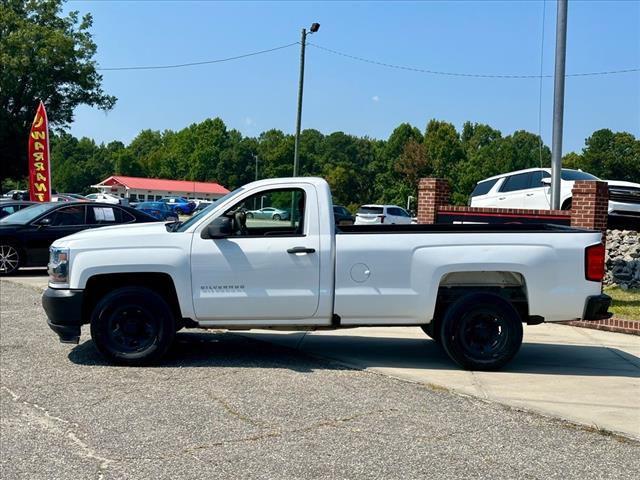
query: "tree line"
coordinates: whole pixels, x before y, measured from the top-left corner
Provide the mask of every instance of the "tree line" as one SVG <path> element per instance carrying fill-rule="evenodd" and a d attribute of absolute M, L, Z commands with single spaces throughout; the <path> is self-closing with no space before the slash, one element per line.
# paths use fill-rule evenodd
<path fill-rule="evenodd" d="M 505 136 L 498 130 L 484 124 L 466 122 L 459 133 L 451 123 L 431 119 L 423 131 L 407 123 L 400 124 L 385 141 L 337 132 L 325 135 L 314 129 L 303 130 L 300 142 L 300 171 L 302 175 L 324 177 L 331 186 L 335 201 L 352 209 L 363 203 L 387 203 L 405 205 L 409 196 L 416 197 L 418 178 L 431 176 L 447 178 L 452 185 L 452 203 L 465 204 L 477 181 L 493 175 L 520 169 L 550 165 L 551 152 L 535 134 L 521 130 Z M 256 158 L 259 179 L 291 176 L 295 137 L 278 130 L 268 130 L 255 137 L 243 136 L 238 130 L 228 129 L 220 117 L 195 123 L 179 131 L 142 130 L 127 146 L 118 140 L 103 145 L 85 137 L 79 139 L 67 133 L 53 135 L 51 141 L 51 157 L 53 188 L 60 192 L 88 193 L 90 186 L 114 174 L 120 175 L 217 182 L 231 190 L 256 179 Z M 563 160 L 563 166 L 584 170 L 602 178 L 640 182 L 640 141 L 629 133 L 601 129 L 587 138 L 582 153 L 568 153 Z"/>

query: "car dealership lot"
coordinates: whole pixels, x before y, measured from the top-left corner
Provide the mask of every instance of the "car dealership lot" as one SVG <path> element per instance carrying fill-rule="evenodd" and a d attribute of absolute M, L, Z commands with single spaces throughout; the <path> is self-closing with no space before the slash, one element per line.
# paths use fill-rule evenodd
<path fill-rule="evenodd" d="M 79 346 L 61 345 L 46 325 L 40 302 L 41 285 L 47 280 L 41 273 L 0 282 L 1 451 L 0 478 L 196 478 L 215 477 L 272 478 L 414 478 L 419 476 L 485 478 L 492 474 L 498 478 L 639 478 L 638 442 L 577 427 L 563 422 L 417 384 L 346 367 L 343 363 L 330 362 L 271 342 L 258 341 L 265 333 L 181 332 L 170 356 L 161 366 L 150 368 L 109 367 L 97 354 L 85 330 Z M 425 356 L 445 361 L 424 336 Z M 379 359 L 384 362 L 394 345 L 382 343 Z M 457 369 L 450 364 L 436 369 L 456 375 Z M 638 421 L 637 409 L 630 412 L 629 422 Z M 634 389 L 627 393 L 637 399 L 637 372 Z M 553 375 L 554 382 L 563 382 L 563 374 Z M 407 350 L 409 362 L 415 360 L 413 350 Z M 406 368 L 424 369 L 420 363 Z"/>

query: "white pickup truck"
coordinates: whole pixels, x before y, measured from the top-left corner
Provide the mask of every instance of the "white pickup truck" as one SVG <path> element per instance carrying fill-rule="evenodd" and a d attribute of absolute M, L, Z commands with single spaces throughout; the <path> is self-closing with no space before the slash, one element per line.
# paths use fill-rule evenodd
<path fill-rule="evenodd" d="M 316 330 L 363 326 L 419 326 L 441 345 L 453 360 L 466 369 L 496 370 L 509 361 L 522 346 L 523 325 L 576 319 L 595 320 L 609 317 L 610 298 L 600 292 L 604 268 L 604 249 L 599 232 L 548 225 L 383 225 L 335 227 L 330 188 L 323 179 L 309 177 L 262 180 L 237 189 L 183 223 L 162 223 L 109 227 L 85 231 L 57 240 L 51 247 L 49 268 L 50 280 L 42 299 L 49 325 L 66 343 L 79 343 L 81 325 L 89 324 L 94 345 L 111 362 L 135 365 L 158 361 L 167 351 L 180 328 Z M 257 218 L 245 213 L 272 206 L 288 213 L 278 218 Z"/>

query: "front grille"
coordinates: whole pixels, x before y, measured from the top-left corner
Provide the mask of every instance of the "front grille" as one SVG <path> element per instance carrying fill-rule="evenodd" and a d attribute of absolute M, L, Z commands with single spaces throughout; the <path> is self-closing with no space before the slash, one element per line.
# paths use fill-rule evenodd
<path fill-rule="evenodd" d="M 609 199 L 614 201 L 621 202 L 636 204 L 640 204 L 640 188 L 632 188 L 634 187 L 625 188 L 609 187 Z"/>

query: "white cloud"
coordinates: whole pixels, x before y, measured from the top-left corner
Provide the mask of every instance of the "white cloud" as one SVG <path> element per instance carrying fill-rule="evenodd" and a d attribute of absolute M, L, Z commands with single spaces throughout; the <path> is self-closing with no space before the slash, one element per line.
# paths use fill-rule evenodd
<path fill-rule="evenodd" d="M 379 100 L 379 96 L 375 95 L 372 97 L 372 101 L 374 102 L 378 102 Z"/>
<path fill-rule="evenodd" d="M 253 118 L 247 116 L 244 121 L 247 126 L 251 126 L 255 125 L 255 120 L 254 122 Z"/>

